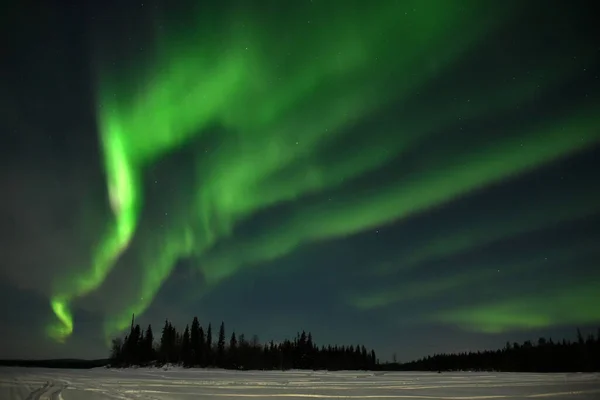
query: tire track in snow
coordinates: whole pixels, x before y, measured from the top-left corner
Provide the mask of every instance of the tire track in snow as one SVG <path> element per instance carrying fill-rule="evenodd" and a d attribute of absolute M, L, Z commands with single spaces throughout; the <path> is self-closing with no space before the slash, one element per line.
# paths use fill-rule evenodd
<path fill-rule="evenodd" d="M 44 385 L 40 387 L 29 393 L 25 400 L 63 400 L 62 393 L 63 390 L 67 385 L 60 383 L 51 381 L 47 381 Z"/>
<path fill-rule="evenodd" d="M 51 387 L 51 385 L 49 381 L 47 381 L 44 385 L 38 388 L 31 392 L 30 393 L 25 400 L 40 400 L 41 396 L 47 389 Z"/>

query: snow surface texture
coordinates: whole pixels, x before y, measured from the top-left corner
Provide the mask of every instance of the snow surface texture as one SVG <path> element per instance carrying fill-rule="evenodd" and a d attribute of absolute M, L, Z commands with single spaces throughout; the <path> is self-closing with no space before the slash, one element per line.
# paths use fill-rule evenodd
<path fill-rule="evenodd" d="M 282 372 L 260 371 L 241 372 L 220 370 L 182 369 L 136 369 L 114 370 L 107 369 L 73 370 L 22 368 L 0 368 L 0 400 L 23 399 L 31 400 L 42 399 L 64 400 L 97 399 L 219 399 L 262 398 L 271 400 L 289 398 L 410 399 L 460 399 L 464 400 L 491 399 L 519 399 L 536 398 L 594 400 L 600 399 L 600 374 L 530 374 L 508 373 L 435 373 L 329 372 L 293 371 Z"/>

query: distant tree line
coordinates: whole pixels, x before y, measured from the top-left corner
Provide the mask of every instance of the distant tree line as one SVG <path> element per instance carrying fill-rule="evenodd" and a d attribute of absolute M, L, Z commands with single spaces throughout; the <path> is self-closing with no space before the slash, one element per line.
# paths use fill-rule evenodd
<path fill-rule="evenodd" d="M 311 333 L 299 332 L 294 340 L 286 340 L 281 343 L 268 342 L 262 345 L 255 334 L 249 341 L 244 335 L 233 332 L 227 338 L 224 323 L 221 323 L 215 342 L 213 338 L 212 324 L 208 325 L 205 332 L 198 319 L 194 318 L 192 324 L 180 332 L 167 320 L 162 329 L 160 339 L 156 342 L 151 324 L 144 332 L 139 325 L 133 325 L 127 337 L 113 339 L 109 365 L 116 367 L 174 364 L 178 364 L 188 367 L 213 367 L 231 369 L 273 370 L 277 369 L 370 370 L 376 369 L 378 361 L 374 350 L 369 350 L 364 346 L 317 346 L 314 342 Z"/>
<path fill-rule="evenodd" d="M 4 366 L 34 368 L 47 368 L 70 369 L 89 369 L 103 367 L 108 364 L 109 360 L 105 359 L 90 360 L 74 359 L 54 359 L 38 360 L 36 359 L 32 360 L 14 359 L 12 360 L 0 360 L 0 366 L 5 367 Z"/>
<path fill-rule="evenodd" d="M 466 371 L 464 370 L 519 372 L 595 372 L 600 371 L 600 329 L 595 337 L 591 333 L 586 339 L 577 329 L 577 340 L 572 342 L 564 340 L 555 342 L 551 339 L 539 338 L 536 344 L 526 340 L 523 344 L 515 343 L 511 344 L 507 342 L 503 349 L 490 351 L 464 352 L 456 354 L 441 354 L 430 356 L 414 361 L 402 364 L 392 363 L 380 365 L 380 369 L 411 371 Z"/>

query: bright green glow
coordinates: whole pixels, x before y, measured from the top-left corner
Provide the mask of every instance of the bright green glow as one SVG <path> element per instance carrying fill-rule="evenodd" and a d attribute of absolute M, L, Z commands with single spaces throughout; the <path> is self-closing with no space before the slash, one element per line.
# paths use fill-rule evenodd
<path fill-rule="evenodd" d="M 600 300 L 600 293 L 598 289 L 598 282 L 593 278 L 591 282 L 581 283 L 543 294 L 536 293 L 486 305 L 481 305 L 454 310 L 442 313 L 433 317 L 434 320 L 458 325 L 464 328 L 489 333 L 499 333 L 511 330 L 540 328 L 553 325 L 583 324 L 600 319 L 600 310 L 597 306 Z"/>
<path fill-rule="evenodd" d="M 59 342 L 64 342 L 68 336 L 72 333 L 73 329 L 73 319 L 71 314 L 67 307 L 65 302 L 57 299 L 53 299 L 51 303 L 52 309 L 59 320 L 59 323 L 52 325 L 48 327 L 48 335 L 54 339 Z"/>
<path fill-rule="evenodd" d="M 128 325 L 132 311 L 138 315 L 146 309 L 179 257 L 194 255 L 210 289 L 245 266 L 280 257 L 307 243 L 346 236 L 405 218 L 579 151 L 600 139 L 595 104 L 586 104 L 581 111 L 541 124 L 520 126 L 502 136 L 494 143 L 474 143 L 451 152 L 439 151 L 426 165 L 414 167 L 375 190 L 352 191 L 343 200 L 336 191 L 355 179 L 362 178 L 459 122 L 488 117 L 529 103 L 570 73 L 564 66 L 551 68 L 552 60 L 541 60 L 531 67 L 531 78 L 506 83 L 492 80 L 487 88 L 464 88 L 464 98 L 454 101 L 455 92 L 437 92 L 422 100 L 416 96 L 479 44 L 511 12 L 510 6 L 490 11 L 490 4 L 457 5 L 445 0 L 414 1 L 375 1 L 370 9 L 359 9 L 345 1 L 327 3 L 322 13 L 313 14 L 310 2 L 298 7 L 294 21 L 263 21 L 261 12 L 246 10 L 215 22 L 198 18 L 198 31 L 171 34 L 167 26 L 156 50 L 156 60 L 142 73 L 133 70 L 115 78 L 103 70 L 98 89 L 98 115 L 109 197 L 115 218 L 97 249 L 90 267 L 56 281 L 54 299 L 61 299 L 61 310 L 68 310 L 67 303 L 99 287 L 135 234 L 142 203 L 142 178 L 147 167 L 187 145 L 208 142 L 216 145 L 198 154 L 193 205 L 166 228 L 146 235 L 133 251 L 144 268 L 138 285 L 118 298 L 125 297 L 121 310 L 108 316 L 105 328 L 107 335 Z M 303 202 L 269 230 L 241 243 L 231 234 L 241 221 L 274 204 L 291 204 L 316 193 L 333 201 Z M 399 112 L 393 123 L 382 123 L 348 150 L 337 149 L 338 142 L 351 139 L 347 132 L 389 104 L 396 104 Z M 53 308 L 65 327 L 72 326 L 71 315 L 62 311 L 62 316 Z M 213 127 L 224 128 L 217 138 Z M 218 41 L 210 31 L 218 28 Z M 335 161 L 325 155 L 336 153 Z"/>
<path fill-rule="evenodd" d="M 139 208 L 138 187 L 131 164 L 127 158 L 118 126 L 112 121 L 107 121 L 110 128 L 109 133 L 102 138 L 106 156 L 105 161 L 108 179 L 108 190 L 111 204 L 115 217 L 115 221 L 109 225 L 108 230 L 98 247 L 93 259 L 91 268 L 69 276 L 65 280 L 54 282 L 58 295 L 51 298 L 51 306 L 63 326 L 50 326 L 51 335 L 63 341 L 70 335 L 73 329 L 73 322 L 68 303 L 71 299 L 87 294 L 100 286 L 111 269 L 119 255 L 125 250 L 135 230 Z"/>
<path fill-rule="evenodd" d="M 117 235 L 123 240 L 130 237 L 135 223 L 136 206 L 138 205 L 138 189 L 134 177 L 133 167 L 126 152 L 123 141 L 123 136 L 121 128 L 117 123 L 109 119 L 107 122 L 107 128 L 108 133 L 103 137 L 103 143 L 105 150 L 107 175 L 109 180 L 108 185 L 108 189 L 111 205 L 114 213 L 117 217 Z"/>

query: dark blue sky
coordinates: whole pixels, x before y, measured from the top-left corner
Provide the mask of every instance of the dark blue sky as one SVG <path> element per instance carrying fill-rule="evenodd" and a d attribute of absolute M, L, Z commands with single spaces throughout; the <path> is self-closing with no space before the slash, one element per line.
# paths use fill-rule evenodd
<path fill-rule="evenodd" d="M 259 209 L 237 222 L 231 234 L 216 243 L 209 253 L 194 252 L 176 257 L 171 273 L 137 321 L 159 327 L 167 317 L 182 329 L 196 314 L 204 325 L 225 321 L 227 330 L 258 335 L 261 340 L 282 340 L 304 329 L 312 332 L 317 344 L 334 343 L 373 346 L 383 361 L 395 353 L 404 361 L 433 353 L 502 347 L 504 343 L 545 337 L 573 338 L 577 328 L 594 331 L 600 322 L 599 285 L 600 191 L 598 181 L 600 146 L 600 118 L 585 111 L 600 107 L 600 45 L 590 2 L 576 1 L 515 8 L 473 48 L 401 100 L 395 95 L 364 115 L 335 140 L 309 154 L 325 175 L 358 153 L 393 143 L 388 136 L 431 121 L 436 133 L 373 170 L 331 188 Z M 18 2 L 2 18 L 4 43 L 0 97 L 0 183 L 0 239 L 0 358 L 106 357 L 105 322 L 128 305 L 147 267 L 135 253 L 160 235 L 160 230 L 186 220 L 195 191 L 200 191 L 193 171 L 207 146 L 219 149 L 221 139 L 231 133 L 217 122 L 206 128 L 208 139 L 191 140 L 143 170 L 144 204 L 131 252 L 124 252 L 99 288 L 73 300 L 74 332 L 64 344 L 48 338 L 46 327 L 56 321 L 50 305 L 56 279 L 88 266 L 102 226 L 111 219 L 96 108 L 96 72 L 105 61 L 106 48 L 121 63 L 112 68 L 132 69 L 140 61 L 130 54 L 132 46 L 152 46 L 148 17 L 158 14 L 177 32 L 193 30 L 183 5 L 158 7 L 159 2 L 148 2 L 143 13 L 138 2 L 68 3 L 54 0 L 41 3 Z M 257 256 L 262 248 L 310 226 L 329 226 L 376 213 L 386 192 L 398 196 L 398 210 L 414 198 L 433 199 L 479 174 L 486 176 L 481 183 L 403 216 L 334 235 L 314 234 L 298 246 L 271 257 Z M 304 2 L 290 1 L 284 17 L 270 25 L 271 2 L 257 2 L 252 15 L 277 29 L 297 23 L 294 9 L 304 10 Z M 205 8 L 205 18 L 223 19 L 247 9 L 233 1 Z M 481 102 L 481 111 L 466 117 L 445 118 L 444 111 L 472 98 Z M 240 264 L 235 273 L 215 284 L 210 280 L 216 266 L 229 256 Z M 401 39 L 389 36 L 380 51 L 410 55 Z M 386 83 L 375 68 L 359 77 L 366 82 Z M 513 163 L 524 166 L 494 179 L 494 172 L 508 170 Z M 297 56 L 296 63 L 307 62 L 312 38 L 307 40 L 309 50 Z M 226 57 L 228 49 L 213 45 L 210 53 Z M 522 136 L 530 155 L 517 149 Z M 425 56 L 425 62 L 438 60 L 437 52 Z M 306 108 L 298 109 L 298 121 L 307 116 Z M 399 79 L 390 71 L 389 86 Z M 544 159 L 541 155 L 554 152 L 558 155 Z"/>

